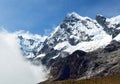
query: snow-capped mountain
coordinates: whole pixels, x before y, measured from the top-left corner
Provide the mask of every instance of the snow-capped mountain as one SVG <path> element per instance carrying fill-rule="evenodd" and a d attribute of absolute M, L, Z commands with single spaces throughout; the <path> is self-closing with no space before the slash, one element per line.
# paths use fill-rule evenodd
<path fill-rule="evenodd" d="M 72 13 L 68 15 L 63 21 L 56 29 L 47 39 L 48 40 L 50 40 L 45 43 L 52 46 L 56 46 L 56 44 L 61 43 L 66 41 L 69 44 L 73 46 L 77 45 L 79 43 L 83 42 L 87 42 L 100 39 L 107 35 L 105 31 L 104 31 L 102 26 L 99 25 L 96 21 L 91 19 L 91 18 L 79 16 L 79 15 L 75 13 Z"/>
<path fill-rule="evenodd" d="M 65 57 L 70 54 L 77 50 L 82 50 L 88 52 L 95 50 L 99 48 L 103 48 L 107 45 L 113 40 L 118 40 L 119 36 L 117 36 L 120 32 L 120 18 L 119 16 L 110 18 L 106 18 L 102 15 L 96 15 L 96 19 L 92 19 L 88 17 L 83 17 L 74 12 L 69 14 L 68 14 L 66 18 L 62 21 L 48 37 L 42 37 L 38 35 L 33 35 L 28 38 L 28 36 L 22 34 L 18 36 L 20 40 L 21 49 L 22 49 L 24 55 L 28 57 L 26 58 L 30 58 L 39 59 L 38 63 L 41 60 L 43 64 L 51 64 L 56 58 L 61 57 Z"/>
<path fill-rule="evenodd" d="M 56 58 L 60 56 L 64 57 L 65 55 L 66 57 L 66 53 L 70 54 L 77 50 L 82 50 L 88 52 L 92 51 L 96 49 L 105 47 L 106 45 L 110 43 L 112 39 L 112 35 L 109 34 L 105 29 L 102 25 L 98 23 L 98 21 L 87 17 L 83 17 L 79 15 L 78 14 L 73 12 L 74 13 L 68 14 L 68 15 L 59 26 L 58 25 L 54 32 L 51 33 L 45 41 L 44 44 L 43 48 L 40 50 L 39 54 L 45 54 L 45 58 L 44 56 L 42 60 L 44 64 L 45 63 L 49 60 Z M 96 16 L 97 17 L 101 15 Z M 54 53 L 51 53 L 52 52 Z"/>
<path fill-rule="evenodd" d="M 109 28 L 115 28 L 119 30 L 120 28 L 120 15 L 118 15 L 118 16 L 110 18 L 108 18 L 106 19 L 107 25 Z"/>

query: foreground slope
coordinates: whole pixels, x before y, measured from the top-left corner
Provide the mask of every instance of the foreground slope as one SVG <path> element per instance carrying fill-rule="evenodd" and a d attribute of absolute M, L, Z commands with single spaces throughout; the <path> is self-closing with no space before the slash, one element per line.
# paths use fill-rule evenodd
<path fill-rule="evenodd" d="M 120 84 L 120 74 L 113 74 L 115 75 L 104 76 L 106 77 L 93 78 L 89 79 L 77 80 L 72 79 L 60 81 L 48 81 L 40 83 L 38 84 Z"/>

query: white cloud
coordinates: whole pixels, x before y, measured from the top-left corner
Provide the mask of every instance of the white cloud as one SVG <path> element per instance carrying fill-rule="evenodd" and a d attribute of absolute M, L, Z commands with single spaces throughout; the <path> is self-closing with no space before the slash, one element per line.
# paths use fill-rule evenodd
<path fill-rule="evenodd" d="M 39 67 L 36 68 L 36 67 L 30 65 L 30 63 L 25 62 L 25 61 L 22 57 L 22 56 L 19 46 L 19 42 L 16 37 L 16 33 L 10 33 L 5 30 L 0 30 L 0 84 L 34 84 L 38 82 L 39 80 L 39 78 L 41 78 L 40 81 L 46 80 L 45 79 L 45 78 L 47 75 L 42 72 L 43 68 L 44 68 L 43 66 Z M 40 76 L 39 77 L 36 75 L 40 75 Z M 41 75 L 39 74 L 43 74 Z"/>
<path fill-rule="evenodd" d="M 32 70 L 35 77 L 37 83 L 43 81 L 47 80 L 49 76 L 48 77 L 49 71 L 46 67 L 42 65 L 38 66 L 31 65 L 30 68 L 31 66 L 31 70 Z"/>

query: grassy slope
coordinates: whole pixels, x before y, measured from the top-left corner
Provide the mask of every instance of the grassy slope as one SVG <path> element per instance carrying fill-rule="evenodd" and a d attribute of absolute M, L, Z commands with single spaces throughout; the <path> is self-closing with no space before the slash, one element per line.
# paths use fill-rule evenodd
<path fill-rule="evenodd" d="M 47 81 L 43 83 L 39 83 L 42 84 L 120 84 L 120 74 L 118 74 L 116 75 L 109 76 L 105 77 L 97 78 L 82 80 L 71 80 L 57 81 Z"/>

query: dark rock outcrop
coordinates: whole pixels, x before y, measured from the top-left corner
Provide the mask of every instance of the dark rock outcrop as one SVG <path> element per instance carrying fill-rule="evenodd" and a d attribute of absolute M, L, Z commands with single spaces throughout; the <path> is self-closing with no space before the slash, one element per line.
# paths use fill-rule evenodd
<path fill-rule="evenodd" d="M 116 41 L 112 41 L 111 44 L 110 44 L 103 49 L 99 49 L 92 52 L 87 53 L 83 51 L 78 50 L 76 51 L 72 54 L 64 58 L 59 58 L 59 60 L 57 60 L 53 63 L 50 74 L 51 74 L 54 80 L 64 80 L 69 79 L 86 78 L 99 77 L 108 75 L 116 73 L 120 73 L 119 68 L 120 70 L 120 43 Z"/>
<path fill-rule="evenodd" d="M 116 51 L 116 50 L 120 49 L 120 42 L 118 42 L 114 40 L 103 49 L 107 52 L 109 52 Z"/>
<path fill-rule="evenodd" d="M 106 27 L 106 18 L 102 15 L 96 15 L 96 18 L 95 18 L 98 23 L 103 26 Z"/>

